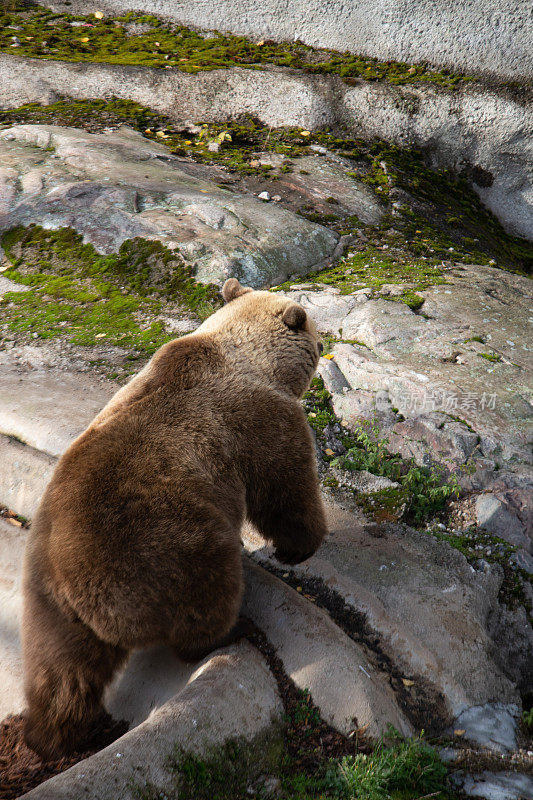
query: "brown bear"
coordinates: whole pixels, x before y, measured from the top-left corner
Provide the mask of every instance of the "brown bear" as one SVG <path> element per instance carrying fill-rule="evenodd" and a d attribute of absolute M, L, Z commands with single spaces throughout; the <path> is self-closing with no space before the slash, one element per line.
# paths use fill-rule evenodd
<path fill-rule="evenodd" d="M 63 455 L 46 490 L 32 526 L 25 559 L 24 586 L 23 647 L 26 700 L 25 736 L 28 746 L 47 759 L 83 749 L 99 726 L 111 722 L 102 705 L 103 690 L 131 649 L 169 642 L 185 660 L 195 660 L 233 637 L 243 594 L 240 531 L 245 517 L 276 547 L 279 560 L 295 564 L 314 554 L 327 530 L 317 476 L 313 439 L 299 401 L 316 368 L 320 350 L 315 327 L 301 306 L 276 294 L 242 287 L 236 279 L 229 279 L 221 290 L 226 303 L 193 333 L 161 346 L 146 367 L 119 391 Z"/>

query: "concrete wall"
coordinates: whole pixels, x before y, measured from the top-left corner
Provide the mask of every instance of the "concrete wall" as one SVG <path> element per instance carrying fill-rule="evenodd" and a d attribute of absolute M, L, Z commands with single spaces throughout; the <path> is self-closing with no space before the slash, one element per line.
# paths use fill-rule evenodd
<path fill-rule="evenodd" d="M 373 56 L 379 59 L 429 63 L 472 74 L 482 74 L 508 80 L 533 80 L 533 0 L 71 0 L 41 0 L 43 4 L 58 10 L 89 13 L 97 9 L 112 13 L 136 10 L 154 14 L 189 25 L 232 32 L 262 39 L 290 40 L 299 39 L 307 44 Z"/>

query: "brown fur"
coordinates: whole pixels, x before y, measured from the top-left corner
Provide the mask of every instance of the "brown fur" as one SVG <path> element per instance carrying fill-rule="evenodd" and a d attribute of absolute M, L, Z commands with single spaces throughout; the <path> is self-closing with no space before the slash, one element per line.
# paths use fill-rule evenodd
<path fill-rule="evenodd" d="M 312 555 L 325 535 L 325 522 L 318 486 L 312 437 L 299 401 L 316 367 L 319 347 L 314 326 L 301 307 L 272 293 L 246 290 L 232 278 L 222 292 L 229 302 L 192 334 L 165 344 L 131 382 L 122 388 L 61 458 L 34 520 L 25 559 L 23 640 L 27 710 L 25 733 L 27 744 L 45 757 L 56 756 L 81 748 L 104 718 L 102 691 L 131 649 L 161 642 L 172 643 L 184 658 L 194 658 L 227 640 L 237 621 L 243 589 L 239 534 L 244 518 L 249 518 L 267 540 L 274 542 L 279 558 L 293 564 Z"/>

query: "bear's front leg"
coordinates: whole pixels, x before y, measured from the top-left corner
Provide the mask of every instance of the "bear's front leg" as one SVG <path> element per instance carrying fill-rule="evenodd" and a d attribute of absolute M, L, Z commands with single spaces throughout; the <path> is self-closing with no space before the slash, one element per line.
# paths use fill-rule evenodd
<path fill-rule="evenodd" d="M 262 536 L 276 547 L 275 557 L 284 563 L 297 564 L 311 557 L 321 544 L 327 532 L 325 514 L 321 497 L 315 458 L 315 447 L 302 410 L 298 408 L 298 412 L 286 421 L 290 432 L 287 439 L 269 443 L 269 458 L 262 460 L 259 469 L 251 472 L 247 493 L 247 515 Z"/>
<path fill-rule="evenodd" d="M 115 723 L 103 708 L 102 695 L 115 670 L 125 658 L 127 651 L 100 641 L 91 630 L 80 621 L 67 618 L 47 591 L 28 580 L 25 587 L 23 628 L 25 688 L 27 707 L 25 714 L 24 735 L 27 745 L 45 759 L 53 759 L 75 752 L 82 752 L 93 744 L 95 737 L 103 738 L 99 745 L 108 744 L 127 730 L 125 723 Z"/>

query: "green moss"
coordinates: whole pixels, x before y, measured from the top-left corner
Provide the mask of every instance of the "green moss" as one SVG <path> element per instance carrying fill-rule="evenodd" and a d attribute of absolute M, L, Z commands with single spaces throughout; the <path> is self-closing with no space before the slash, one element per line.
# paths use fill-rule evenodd
<path fill-rule="evenodd" d="M 503 359 L 502 358 L 500 354 L 490 353 L 478 353 L 479 356 L 491 362 L 499 362 Z"/>
<path fill-rule="evenodd" d="M 366 514 L 371 517 L 377 522 L 395 522 L 401 519 L 404 513 L 406 505 L 405 496 L 405 492 L 401 489 L 392 488 L 392 487 L 365 494 L 359 494 L 356 499 L 357 503 Z"/>
<path fill-rule="evenodd" d="M 497 564 L 503 569 L 504 577 L 499 593 L 499 600 L 513 608 L 519 605 L 523 605 L 530 616 L 533 610 L 524 591 L 523 583 L 530 580 L 530 576 L 521 568 L 511 568 L 511 560 L 517 548 L 505 540 L 495 536 L 483 529 L 476 526 L 471 526 L 463 531 L 455 531 L 450 534 L 446 534 L 439 530 L 430 530 L 431 534 L 438 539 L 447 542 L 465 556 L 469 563 L 474 564 L 481 558 L 492 564 Z"/>
<path fill-rule="evenodd" d="M 380 62 L 374 59 L 331 50 L 311 48 L 299 42 L 271 42 L 255 43 L 244 37 L 215 33 L 205 35 L 182 26 L 168 24 L 151 15 L 129 14 L 120 17 L 97 20 L 94 15 L 80 16 L 55 13 L 44 8 L 14 2 L 0 14 L 0 51 L 37 58 L 141 65 L 159 68 L 172 68 L 189 73 L 237 66 L 256 70 L 266 65 L 285 66 L 313 73 L 338 75 L 348 82 L 362 78 L 369 81 L 386 81 L 393 84 L 428 82 L 451 88 L 474 79 L 444 70 L 434 71 L 423 65 L 414 66 L 398 62 Z M 137 30 L 132 30 L 132 24 L 137 24 Z M 145 26 L 145 30 L 139 30 L 139 25 Z"/>
<path fill-rule="evenodd" d="M 424 302 L 424 298 L 418 294 L 408 289 L 409 290 L 404 290 L 400 296 L 396 298 L 394 297 L 390 299 L 396 300 L 404 303 L 413 310 L 418 310 L 422 306 Z"/>
<path fill-rule="evenodd" d="M 335 414 L 331 405 L 331 396 L 324 386 L 322 378 L 313 378 L 310 387 L 302 399 L 309 423 L 314 430 L 322 450 L 323 461 L 331 466 L 348 472 L 365 470 L 375 475 L 387 477 L 400 485 L 364 495 L 354 492 L 354 498 L 368 514 L 381 521 L 401 518 L 412 524 L 419 525 L 444 513 L 449 499 L 458 495 L 460 490 L 456 477 L 448 474 L 444 468 L 419 466 L 412 460 L 407 460 L 388 450 L 388 440 L 381 436 L 377 424 L 365 423 L 356 426 L 349 432 L 345 430 Z M 325 454 L 324 428 L 338 424 L 344 432 L 340 439 L 347 452 L 338 457 Z M 325 486 L 325 481 L 328 476 L 327 472 L 323 479 Z"/>
<path fill-rule="evenodd" d="M 259 737 L 250 743 L 242 739 L 234 740 L 210 750 L 202 757 L 177 749 L 168 762 L 167 768 L 173 785 L 162 792 L 153 786 L 137 787 L 135 794 L 139 800 L 193 800 L 246 800 L 251 796 L 262 798 L 275 796 L 282 800 L 386 800 L 406 800 L 413 797 L 430 796 L 436 800 L 451 798 L 447 785 L 447 769 L 440 760 L 436 751 L 427 742 L 422 735 L 403 740 L 391 727 L 386 742 L 380 739 L 372 753 L 349 755 L 328 760 L 320 759 L 319 754 L 303 763 L 265 737 Z M 308 715 L 309 709 L 303 702 L 301 714 Z"/>
<path fill-rule="evenodd" d="M 380 142 L 366 142 L 360 139 L 336 136 L 326 131 L 316 132 L 304 137 L 298 128 L 272 129 L 249 117 L 230 122 L 203 125 L 196 134 L 176 126 L 167 118 L 132 102 L 112 99 L 108 100 L 59 102 L 44 108 L 33 104 L 0 113 L 0 123 L 37 122 L 84 126 L 89 130 L 101 130 L 109 125 L 128 123 L 146 136 L 166 145 L 172 153 L 206 163 L 220 165 L 240 175 L 268 176 L 271 181 L 282 175 L 285 166 L 292 170 L 295 158 L 312 153 L 310 145 L 319 144 L 353 162 L 355 170 L 347 169 L 347 176 L 371 184 L 385 204 L 390 203 L 389 192 L 396 187 L 405 191 L 432 210 L 423 216 L 415 214 L 407 205 L 398 210 L 389 206 L 380 226 L 363 226 L 356 216 L 346 216 L 339 207 L 335 214 L 318 212 L 311 206 L 301 206 L 300 213 L 308 219 L 347 235 L 362 231 L 381 249 L 385 240 L 390 253 L 377 252 L 384 261 L 397 260 L 416 269 L 437 267 L 432 277 L 439 277 L 442 261 L 489 264 L 527 274 L 533 268 L 533 246 L 525 240 L 510 236 L 483 205 L 464 177 L 447 170 L 434 170 L 425 165 L 423 153 Z M 276 169 L 269 165 L 261 166 L 257 159 L 257 152 L 277 153 L 286 157 L 283 165 Z M 209 151 L 212 141 L 218 144 L 218 152 Z M 424 288 L 417 280 L 412 289 Z M 392 226 L 395 232 L 392 236 L 387 229 Z"/>
<path fill-rule="evenodd" d="M 421 260 L 415 260 L 405 256 L 385 256 L 373 246 L 348 255 L 338 263 L 319 272 L 309 274 L 304 277 L 288 281 L 276 288 L 287 290 L 290 285 L 313 282 L 333 286 L 340 289 L 341 294 L 350 294 L 359 289 L 366 287 L 379 291 L 383 285 L 409 283 L 417 289 L 425 289 L 432 285 L 445 283 L 443 272 L 437 265 L 433 265 Z M 413 308 L 419 308 L 425 300 L 411 289 L 407 289 L 397 298 L 390 298 L 402 301 Z"/>
<path fill-rule="evenodd" d="M 150 354 L 172 337 L 167 334 L 162 323 L 154 320 L 169 300 L 181 308 L 205 318 L 220 302 L 217 288 L 211 285 L 197 284 L 192 277 L 190 268 L 160 243 L 135 239 L 124 242 L 117 254 L 101 257 L 90 244 L 83 244 L 81 236 L 68 227 L 50 232 L 37 226 L 10 230 L 2 237 L 2 245 L 13 266 L 3 275 L 29 287 L 29 291 L 6 293 L 3 298 L 2 321 L 12 330 L 36 335 L 41 338 L 64 336 L 74 344 L 93 345 L 102 341 Z"/>
<path fill-rule="evenodd" d="M 475 335 L 475 336 L 465 340 L 465 342 L 472 342 L 485 343 L 486 340 L 485 337 L 479 335 Z"/>

